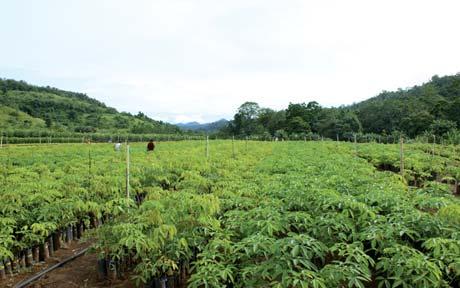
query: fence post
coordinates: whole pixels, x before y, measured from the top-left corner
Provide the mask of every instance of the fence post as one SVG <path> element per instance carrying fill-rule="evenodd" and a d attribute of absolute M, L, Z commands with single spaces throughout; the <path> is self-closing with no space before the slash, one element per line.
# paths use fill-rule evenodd
<path fill-rule="evenodd" d="M 232 137 L 232 157 L 235 158 L 235 154 L 234 139 L 234 134 Z"/>
<path fill-rule="evenodd" d="M 129 200 L 130 196 L 130 192 L 129 190 L 130 182 L 130 147 L 128 143 L 126 146 L 126 154 L 127 152 L 126 161 L 126 196 Z"/>
<path fill-rule="evenodd" d="M 441 136 L 440 142 L 440 146 L 438 150 L 438 155 L 441 156 L 443 148 L 445 147 L 443 147 L 444 143 L 443 139 Z"/>
<path fill-rule="evenodd" d="M 354 140 L 355 152 L 356 154 L 358 149 L 357 148 L 357 138 L 355 133 L 354 136 Z"/>
<path fill-rule="evenodd" d="M 92 192 L 91 189 L 91 183 L 92 177 L 91 168 L 92 164 L 91 153 L 91 146 L 89 146 L 88 155 L 88 170 L 89 176 L 88 174 L 89 180 L 89 188 L 90 192 Z"/>
<path fill-rule="evenodd" d="M 432 152 L 432 157 L 436 156 L 435 155 L 435 149 L 436 137 L 437 136 L 433 135 L 433 139 Z"/>
<path fill-rule="evenodd" d="M 206 139 L 206 158 L 209 158 L 209 137 L 207 134 Z"/>
<path fill-rule="evenodd" d="M 403 137 L 400 137 L 400 173 L 403 178 L 404 178 L 404 156 L 403 141 L 404 143 Z"/>

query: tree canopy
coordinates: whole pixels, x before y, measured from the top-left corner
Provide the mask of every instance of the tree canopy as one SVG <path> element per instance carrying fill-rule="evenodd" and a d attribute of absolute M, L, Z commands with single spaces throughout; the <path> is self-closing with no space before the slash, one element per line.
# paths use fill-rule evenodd
<path fill-rule="evenodd" d="M 415 137 L 428 132 L 434 135 L 441 136 L 460 127 L 460 74 L 442 77 L 435 76 L 427 83 L 404 90 L 400 89 L 394 92 L 384 91 L 377 96 L 353 105 L 334 108 L 321 107 L 317 102 L 313 101 L 306 103 L 289 103 L 286 109 L 278 111 L 261 107 L 256 102 L 245 102 L 239 108 L 233 119 L 226 128 L 220 132 L 239 136 L 258 135 L 268 135 L 272 137 L 286 137 L 290 135 L 304 135 L 312 133 L 331 138 L 348 138 L 357 133 L 367 133 L 383 135 L 394 133 L 402 133 L 410 137 Z"/>

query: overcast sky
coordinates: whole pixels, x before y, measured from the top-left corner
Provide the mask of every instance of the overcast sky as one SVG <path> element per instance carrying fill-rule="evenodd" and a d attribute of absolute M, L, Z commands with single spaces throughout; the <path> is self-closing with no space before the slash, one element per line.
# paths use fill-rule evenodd
<path fill-rule="evenodd" d="M 239 106 L 246 101 L 254 101 L 265 107 L 284 109 L 290 103 L 316 101 L 325 106 L 348 104 L 372 97 L 382 91 L 408 87 L 428 81 L 434 74 L 442 75 L 460 73 L 460 1 L 387 0 L 383 1 L 277 0 L 129 0 L 39 0 L 0 0 L 0 77 L 24 80 L 32 84 L 53 86 L 58 88 L 85 93 L 119 110 L 135 113 L 142 111 L 153 118 L 173 122 L 199 121 L 204 122 L 232 117 Z"/>

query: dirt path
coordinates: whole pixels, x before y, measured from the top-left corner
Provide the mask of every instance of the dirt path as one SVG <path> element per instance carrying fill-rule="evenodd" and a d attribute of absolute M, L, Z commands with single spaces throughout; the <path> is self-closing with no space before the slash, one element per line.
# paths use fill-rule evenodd
<path fill-rule="evenodd" d="M 135 287 L 129 279 L 119 280 L 115 282 L 103 281 L 98 281 L 98 274 L 96 268 L 97 259 L 95 254 L 86 254 L 63 266 L 54 270 L 46 275 L 41 280 L 34 282 L 34 284 L 28 287 L 39 288 L 45 288 L 64 287 L 68 288 L 89 287 Z"/>
<path fill-rule="evenodd" d="M 64 287 L 68 288 L 81 287 L 135 287 L 128 279 L 121 280 L 112 283 L 107 281 L 99 281 L 96 268 L 97 259 L 95 254 L 86 254 L 68 263 L 63 266 L 52 271 L 46 274 L 40 279 L 27 286 L 33 288 Z M 53 258 L 52 256 L 46 263 L 41 263 L 30 268 L 29 271 L 25 271 L 13 277 L 9 277 L 6 281 L 0 282 L 0 287 L 10 288 L 24 280 L 29 278 L 51 266 L 56 264 L 76 254 L 92 244 L 88 242 L 82 243 L 75 241 L 68 247 L 57 250 Z"/>

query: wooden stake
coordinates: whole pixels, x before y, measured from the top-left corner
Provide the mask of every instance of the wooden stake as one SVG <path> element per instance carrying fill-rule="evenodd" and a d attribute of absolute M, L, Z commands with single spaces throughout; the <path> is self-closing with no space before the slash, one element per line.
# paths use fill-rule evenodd
<path fill-rule="evenodd" d="M 437 136 L 433 135 L 433 139 L 432 152 L 432 157 L 436 156 L 435 155 L 435 149 L 436 137 Z"/>
<path fill-rule="evenodd" d="M 357 153 L 357 138 L 355 133 L 354 135 L 354 139 L 355 153 Z"/>
<path fill-rule="evenodd" d="M 89 176 L 88 174 L 89 180 L 89 190 L 91 190 L 91 176 L 92 178 L 91 167 L 92 163 L 91 156 L 91 149 L 89 149 L 88 152 L 88 170 Z"/>
<path fill-rule="evenodd" d="M 404 156 L 403 143 L 404 141 L 402 136 L 400 139 L 400 173 L 403 178 L 404 178 Z"/>
<path fill-rule="evenodd" d="M 209 136 L 206 136 L 206 158 L 209 158 Z"/>
<path fill-rule="evenodd" d="M 440 146 L 438 150 L 439 150 L 438 153 L 439 156 L 441 156 L 443 148 L 444 142 L 442 137 L 440 140 Z"/>
<path fill-rule="evenodd" d="M 234 140 L 234 136 L 232 136 L 232 157 L 235 158 L 235 153 Z"/>
<path fill-rule="evenodd" d="M 130 148 L 128 143 L 126 146 L 126 154 L 127 152 L 126 161 L 126 196 L 129 200 L 130 196 L 130 192 L 129 190 L 130 182 Z"/>

